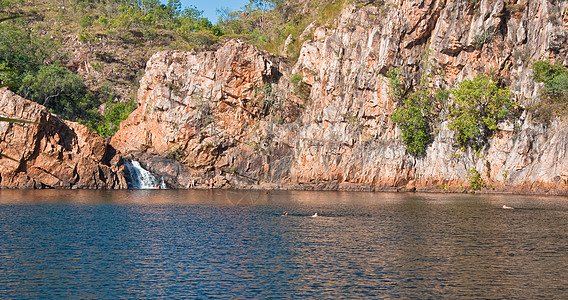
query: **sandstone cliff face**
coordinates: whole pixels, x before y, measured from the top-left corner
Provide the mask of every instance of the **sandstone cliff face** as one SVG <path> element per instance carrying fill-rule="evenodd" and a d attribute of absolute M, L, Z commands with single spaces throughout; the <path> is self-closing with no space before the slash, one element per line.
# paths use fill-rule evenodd
<path fill-rule="evenodd" d="M 146 168 L 163 177 L 171 187 L 185 187 L 194 176 L 205 180 L 220 174 L 218 185 L 226 185 L 225 174 L 232 174 L 236 180 L 244 180 L 245 184 L 257 183 L 270 171 L 268 159 L 278 160 L 278 156 L 262 154 L 261 147 L 279 149 L 278 142 L 263 145 L 262 136 L 271 134 L 273 123 L 266 120 L 267 112 L 277 104 L 273 90 L 280 76 L 275 63 L 252 46 L 232 39 L 217 50 L 194 53 L 170 52 L 159 52 L 149 60 L 138 94 L 138 108 L 121 124 L 121 128 L 111 141 L 114 147 L 125 154 L 138 158 Z M 287 103 L 280 106 L 280 110 L 290 110 L 295 105 Z M 291 129 L 283 126 L 275 131 L 283 135 Z M 289 150 L 282 155 L 286 157 L 293 155 Z M 283 176 L 279 176 L 275 181 L 279 182 Z M 159 154 L 160 158 L 149 154 Z M 168 160 L 163 157 L 173 158 Z"/>
<path fill-rule="evenodd" d="M 568 163 L 566 158 L 568 125 L 561 120 L 545 126 L 532 121 L 527 112 L 512 124 L 500 124 L 501 129 L 482 152 L 460 151 L 445 123 L 437 124 L 435 138 L 422 159 L 408 155 L 400 138 L 400 131 L 389 119 L 397 105 L 388 95 L 387 70 L 398 66 L 415 84 L 432 65 L 436 70 L 432 82 L 434 87 L 451 88 L 464 79 L 491 72 L 500 76 L 512 89 L 518 102 L 526 106 L 538 102 L 538 86 L 532 79 L 531 63 L 542 58 L 567 63 L 567 1 L 524 1 L 518 2 L 495 0 L 469 1 L 445 1 L 423 0 L 362 7 L 351 6 L 345 9 L 335 24 L 313 29 L 304 33 L 312 38 L 303 45 L 298 62 L 292 68 L 242 42 L 229 41 L 216 50 L 195 53 L 159 52 L 148 63 L 138 96 L 139 107 L 123 124 L 111 144 L 122 152 L 142 157 L 149 169 L 166 177 L 171 186 L 184 187 L 191 178 L 215 178 L 216 186 L 235 187 L 260 186 L 264 187 L 341 189 L 438 188 L 460 190 L 467 182 L 468 170 L 475 167 L 495 190 L 508 191 L 565 193 L 568 176 Z M 290 82 L 292 74 L 301 74 L 304 83 L 298 85 Z"/>
<path fill-rule="evenodd" d="M 297 157 L 309 159 L 300 162 L 295 170 L 300 178 L 323 178 L 331 181 L 330 174 L 347 181 L 369 184 L 373 186 L 403 186 L 410 180 L 412 186 L 454 188 L 467 183 L 468 169 L 475 168 L 495 187 L 502 190 L 549 191 L 561 192 L 565 190 L 564 148 L 561 136 L 567 125 L 558 122 L 547 128 L 532 124 L 529 119 L 521 119 L 500 131 L 490 143 L 489 147 L 480 153 L 461 152 L 445 124 L 438 124 L 438 133 L 425 158 L 417 159 L 408 155 L 400 143 L 399 132 L 389 120 L 396 104 L 388 97 L 385 74 L 388 69 L 399 66 L 407 76 L 417 82 L 429 63 L 441 72 L 434 76 L 433 85 L 444 88 L 452 88 L 460 81 L 478 74 L 494 72 L 503 77 L 512 88 L 518 101 L 525 106 L 539 101 L 537 87 L 532 79 L 531 63 L 539 59 L 566 60 L 566 29 L 564 22 L 566 2 L 534 1 L 519 3 L 496 1 L 425 1 L 399 1 L 396 6 L 370 7 L 359 9 L 352 7 L 343 12 L 335 29 L 318 28 L 314 31 L 313 40 L 305 44 L 293 72 L 300 72 L 312 86 L 312 107 L 304 120 L 318 120 L 303 129 Z M 348 147 L 337 146 L 339 156 L 328 151 L 338 142 Z M 323 136 L 327 147 L 318 147 L 322 139 L 310 139 L 314 136 Z"/>
<path fill-rule="evenodd" d="M 0 122 L 0 152 L 16 160 L 5 158 L 0 159 L 0 187 L 51 188 L 100 188 L 109 189 L 126 188 L 126 183 L 121 168 L 116 166 L 119 159 L 104 139 L 89 130 L 84 126 L 77 123 L 62 120 L 50 113 L 41 105 L 22 98 L 4 88 L 0 90 L 0 115 L 37 122 L 40 124 L 24 124 Z"/>

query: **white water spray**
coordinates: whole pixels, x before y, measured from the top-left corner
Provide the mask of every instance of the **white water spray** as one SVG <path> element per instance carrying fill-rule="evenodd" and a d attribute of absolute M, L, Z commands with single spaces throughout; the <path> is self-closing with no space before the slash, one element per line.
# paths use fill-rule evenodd
<path fill-rule="evenodd" d="M 159 180 L 150 172 L 143 168 L 138 161 L 134 160 L 125 160 L 125 169 L 127 184 L 129 189 L 166 189 L 167 187 L 163 179 Z"/>

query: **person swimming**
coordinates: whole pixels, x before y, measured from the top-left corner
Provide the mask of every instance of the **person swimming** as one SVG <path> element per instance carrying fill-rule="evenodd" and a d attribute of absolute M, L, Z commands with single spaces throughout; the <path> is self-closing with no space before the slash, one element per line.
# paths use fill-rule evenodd
<path fill-rule="evenodd" d="M 282 216 L 287 216 L 288 214 L 287 210 L 286 212 L 285 210 L 282 214 Z"/>
<path fill-rule="evenodd" d="M 505 205 L 503 205 L 502 208 L 505 209 L 513 209 L 515 208 Z"/>
<path fill-rule="evenodd" d="M 310 217 L 318 217 L 318 213 L 316 212 Z"/>

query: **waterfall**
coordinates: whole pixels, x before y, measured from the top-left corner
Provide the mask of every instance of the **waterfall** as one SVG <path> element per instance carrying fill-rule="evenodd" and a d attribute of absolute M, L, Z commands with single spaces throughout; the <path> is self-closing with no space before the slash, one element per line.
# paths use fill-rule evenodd
<path fill-rule="evenodd" d="M 135 160 L 125 160 L 124 164 L 125 168 L 125 172 L 127 183 L 129 189 L 166 189 L 167 187 L 163 179 L 159 180 L 150 172 L 143 168 L 141 166 L 139 162 Z"/>

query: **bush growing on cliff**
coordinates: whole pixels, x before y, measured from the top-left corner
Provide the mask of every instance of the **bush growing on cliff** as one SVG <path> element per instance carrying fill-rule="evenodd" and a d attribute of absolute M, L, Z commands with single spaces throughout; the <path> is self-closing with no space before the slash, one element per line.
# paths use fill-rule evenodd
<path fill-rule="evenodd" d="M 295 85 L 300 83 L 303 79 L 303 77 L 301 73 L 297 73 L 291 76 L 293 77 L 290 78 L 290 82 Z"/>
<path fill-rule="evenodd" d="M 455 138 L 459 145 L 463 147 L 471 146 L 475 149 L 481 149 L 497 128 L 497 124 L 509 116 L 512 107 L 511 94 L 509 88 L 500 87 L 498 84 L 485 75 L 478 75 L 474 79 L 462 81 L 452 92 L 454 102 L 449 111 L 450 122 L 448 127 L 455 131 Z"/>
<path fill-rule="evenodd" d="M 296 73 L 290 78 L 290 82 L 293 84 L 294 88 L 294 93 L 299 97 L 305 100 L 309 98 L 311 91 L 311 86 L 303 81 L 303 77 L 301 73 Z"/>
<path fill-rule="evenodd" d="M 468 170 L 468 176 L 467 176 L 470 186 L 471 190 L 481 190 L 485 185 L 485 183 L 480 174 L 475 168 L 472 168 Z"/>
<path fill-rule="evenodd" d="M 402 138 L 407 147 L 408 152 L 416 156 L 421 156 L 425 155 L 426 149 L 431 140 L 431 130 L 428 118 L 430 112 L 432 108 L 428 91 L 422 89 L 411 93 L 403 99 L 403 104 L 397 108 L 390 119 L 402 129 Z"/>
<path fill-rule="evenodd" d="M 536 61 L 532 66 L 534 73 L 533 77 L 536 82 L 540 82 L 544 83 L 544 94 L 549 97 L 556 98 L 566 98 L 568 95 L 568 70 L 560 63 L 552 64 L 547 61 Z"/>
<path fill-rule="evenodd" d="M 535 82 L 544 83 L 544 87 L 540 91 L 541 101 L 529 108 L 533 113 L 536 120 L 546 123 L 550 122 L 551 118 L 564 116 L 568 110 L 568 70 L 560 63 L 551 64 L 549 61 L 536 61 L 532 66 L 534 73 L 533 78 Z"/>
<path fill-rule="evenodd" d="M 115 134 L 118 130 L 121 122 L 127 118 L 130 114 L 136 108 L 136 104 L 134 100 L 130 100 L 129 102 L 123 102 L 115 103 L 111 101 L 107 102 L 106 107 L 102 120 L 101 125 L 97 126 L 97 131 L 101 136 L 106 137 L 110 137 Z"/>
<path fill-rule="evenodd" d="M 389 92 L 394 99 L 399 102 L 399 104 L 390 119 L 402 129 L 402 138 L 408 152 L 413 155 L 419 157 L 425 155 L 427 146 L 432 141 L 431 132 L 431 122 L 434 116 L 432 113 L 434 100 L 429 90 L 425 86 L 427 78 L 423 78 L 422 84 L 413 91 L 406 95 L 403 82 L 399 69 L 393 69 L 386 72 L 389 79 Z"/>

